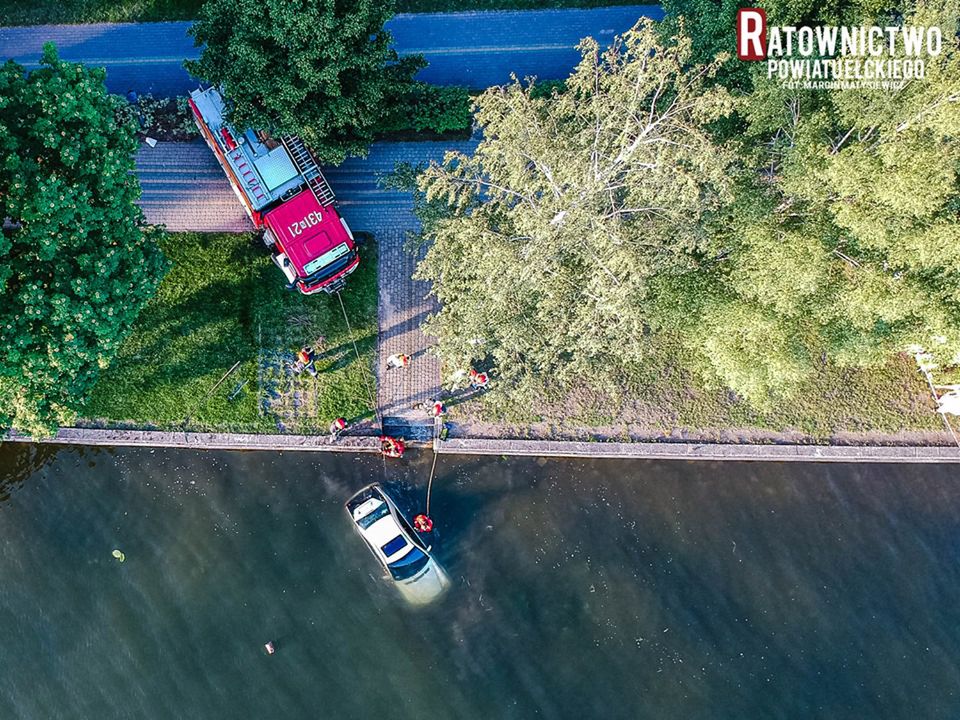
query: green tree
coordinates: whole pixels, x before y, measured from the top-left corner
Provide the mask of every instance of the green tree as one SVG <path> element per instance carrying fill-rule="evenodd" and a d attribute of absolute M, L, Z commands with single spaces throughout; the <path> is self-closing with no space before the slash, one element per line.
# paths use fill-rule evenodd
<path fill-rule="evenodd" d="M 960 353 L 960 245 L 956 242 L 960 204 L 960 57 L 955 43 L 945 43 L 943 54 L 926 59 L 926 76 L 895 90 L 812 91 L 788 89 L 756 72 L 750 93 L 739 100 L 738 108 L 745 121 L 741 139 L 731 142 L 744 168 L 734 194 L 737 198 L 714 228 L 717 244 L 724 248 L 723 260 L 707 274 L 663 284 L 661 308 L 669 326 L 680 331 L 691 354 L 714 375 L 759 406 L 786 395 L 824 359 L 846 366 L 867 366 L 887 361 L 892 355 L 921 345 L 945 364 L 957 364 Z M 956 37 L 957 2 L 922 2 L 902 22 L 942 28 L 944 37 Z M 670 312 L 681 295 L 688 313 Z"/>
<path fill-rule="evenodd" d="M 908 81 L 897 91 L 868 89 L 812 93 L 771 88 L 772 82 L 758 77 L 754 95 L 746 101 L 747 142 L 766 148 L 764 184 L 776 209 L 772 216 L 780 231 L 788 229 L 793 247 L 819 245 L 818 280 L 811 282 L 807 312 L 819 324 L 827 352 L 839 362 L 861 365 L 882 360 L 913 345 L 922 345 L 945 362 L 954 362 L 960 352 L 960 245 L 956 241 L 960 227 L 960 53 L 955 42 L 946 41 L 942 54 L 926 58 L 925 78 Z M 945 38 L 956 38 L 959 8 L 955 0 L 921 2 L 903 23 L 940 27 Z"/>
<path fill-rule="evenodd" d="M 72 421 L 101 370 L 108 365 L 143 305 L 152 295 L 163 274 L 166 263 L 152 238 L 142 229 L 143 217 L 136 203 L 140 190 L 134 171 L 133 154 L 137 146 L 135 125 L 116 120 L 117 99 L 105 91 L 103 70 L 60 61 L 52 44 L 45 46 L 42 67 L 26 74 L 24 68 L 9 60 L 0 70 L 0 216 L 7 218 L 0 245 L 0 424 L 40 434 Z"/>
<path fill-rule="evenodd" d="M 567 385 L 585 377 L 616 380 L 635 369 L 646 357 L 651 316 L 650 279 L 691 269 L 717 253 L 708 226 L 728 199 L 731 156 L 713 143 L 701 127 L 729 110 L 730 100 L 723 89 L 705 87 L 714 66 L 689 68 L 690 40 L 681 36 L 668 46 L 660 41 L 652 23 L 644 20 L 602 53 L 589 38 L 581 44 L 582 59 L 561 93 L 539 96 L 519 83 L 489 90 L 477 99 L 477 121 L 485 133 L 474 155 L 449 154 L 442 165 L 432 165 L 418 178 L 427 204 L 443 199 L 451 208 L 449 217 L 432 216 L 425 230 L 432 245 L 418 269 L 418 277 L 430 280 L 442 307 L 427 328 L 439 338 L 438 353 L 452 366 L 462 366 L 479 357 L 492 355 L 504 380 L 532 389 L 548 377 Z"/>
<path fill-rule="evenodd" d="M 420 175 L 418 203 L 425 215 L 425 238 L 433 244 L 418 272 L 433 283 L 443 308 L 431 323 L 442 358 L 457 366 L 490 353 L 506 377 L 529 389 L 531 378 L 548 375 L 568 387 L 581 380 L 641 378 L 645 354 L 658 351 L 660 337 L 685 349 L 677 363 L 729 387 L 760 409 L 786 397 L 825 363 L 862 367 L 888 361 L 892 355 L 921 346 L 947 365 L 960 363 L 960 227 L 960 55 L 955 42 L 945 43 L 943 54 L 927 59 L 926 77 L 891 90 L 808 91 L 788 89 L 758 73 L 733 102 L 715 83 L 722 56 L 705 66 L 690 63 L 690 45 L 683 35 L 659 42 L 643 24 L 600 59 L 591 43 L 565 92 L 538 100 L 518 85 L 489 91 L 477 101 L 485 138 L 472 158 L 454 155 Z M 900 22 L 940 27 L 945 38 L 957 37 L 957 0 L 927 0 Z M 742 121 L 740 132 L 719 145 L 713 130 L 733 105 Z"/>
<path fill-rule="evenodd" d="M 190 31 L 198 45 L 205 46 L 199 60 L 186 62 L 187 69 L 197 77 L 220 86 L 232 103 L 231 118 L 237 126 L 267 128 L 300 135 L 323 163 L 340 163 L 347 155 L 364 155 L 387 111 L 410 86 L 414 73 L 423 66 L 422 58 L 414 56 L 398 59 L 383 23 L 392 16 L 392 3 L 372 0 L 207 0 Z"/>
<path fill-rule="evenodd" d="M 757 408 L 767 409 L 774 401 L 788 396 L 815 368 L 819 358 L 811 318 L 812 310 L 825 304 L 835 290 L 837 268 L 831 262 L 828 236 L 815 233 L 813 222 L 799 229 L 779 219 L 776 205 L 742 179 L 734 191 L 737 197 L 712 229 L 721 248 L 714 263 L 702 263 L 686 272 L 656 279 L 657 331 L 677 337 L 686 351 L 681 363 L 706 378 L 732 389 Z"/>

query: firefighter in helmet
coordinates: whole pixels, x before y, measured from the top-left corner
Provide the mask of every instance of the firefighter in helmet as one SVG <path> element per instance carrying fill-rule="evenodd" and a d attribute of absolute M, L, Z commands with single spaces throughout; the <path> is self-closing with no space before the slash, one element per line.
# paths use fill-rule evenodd
<path fill-rule="evenodd" d="M 405 443 L 400 439 L 385 435 L 380 437 L 381 445 L 381 452 L 385 457 L 396 458 L 401 458 L 405 451 Z"/>

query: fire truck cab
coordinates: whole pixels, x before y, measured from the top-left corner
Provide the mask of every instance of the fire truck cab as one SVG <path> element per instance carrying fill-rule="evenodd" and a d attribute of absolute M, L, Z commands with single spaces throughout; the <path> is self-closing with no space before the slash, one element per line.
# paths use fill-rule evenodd
<path fill-rule="evenodd" d="M 308 295 L 322 291 L 332 293 L 342 289 L 346 278 L 360 263 L 352 231 L 335 207 L 335 197 L 310 151 L 297 136 L 287 135 L 276 139 L 261 131 L 248 130 L 239 133 L 225 121 L 225 100 L 215 88 L 192 90 L 189 103 L 202 136 L 213 151 L 238 197 L 272 254 L 273 261 L 287 278 L 287 287 Z"/>

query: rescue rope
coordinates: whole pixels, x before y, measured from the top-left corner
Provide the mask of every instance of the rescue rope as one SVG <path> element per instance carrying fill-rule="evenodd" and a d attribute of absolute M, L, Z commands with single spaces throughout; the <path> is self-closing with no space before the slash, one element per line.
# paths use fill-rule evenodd
<path fill-rule="evenodd" d="M 435 475 L 437 460 L 439 454 L 434 446 L 434 454 L 432 466 L 429 477 L 426 498 L 426 508 L 425 513 L 429 518 L 430 512 L 430 503 L 432 491 L 432 485 Z"/>
<path fill-rule="evenodd" d="M 425 514 L 429 517 L 432 485 L 434 479 L 438 455 L 436 441 L 439 437 L 439 428 L 442 427 L 442 423 L 435 424 L 434 455 L 428 483 Z M 364 368 L 364 382 L 368 397 L 373 405 L 376 417 L 381 430 L 382 435 L 384 431 L 383 420 L 374 392 L 370 389 L 368 368 Z M 362 359 L 357 346 L 341 294 L 337 292 L 337 296 L 358 362 L 363 365 Z M 384 466 L 384 475 L 386 475 L 386 458 L 381 454 Z"/>
<path fill-rule="evenodd" d="M 374 409 L 376 420 L 380 427 L 380 435 L 384 435 L 384 430 L 383 419 L 381 415 L 375 392 L 371 390 L 369 382 L 369 368 L 364 366 L 358 347 L 356 343 L 346 309 L 340 292 L 338 290 L 337 295 L 350 338 L 359 364 L 363 370 L 364 378 L 364 384 L 367 392 L 368 398 Z M 383 473 L 385 479 L 387 474 L 387 467 L 386 456 L 381 452 L 380 454 L 383 466 Z"/>

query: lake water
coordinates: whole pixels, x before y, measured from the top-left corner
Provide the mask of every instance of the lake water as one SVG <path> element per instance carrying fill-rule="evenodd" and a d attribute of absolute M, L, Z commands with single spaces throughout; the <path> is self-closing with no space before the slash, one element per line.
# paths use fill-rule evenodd
<path fill-rule="evenodd" d="M 352 491 L 384 476 L 379 457 L 322 454 L 66 449 L 5 445 L 0 446 L 0 718 L 189 719 L 290 718 L 570 718 L 575 719 L 958 718 L 960 706 L 960 466 L 930 466 L 588 461 L 440 457 L 432 502 L 435 547 L 453 586 L 437 604 L 418 611 L 402 604 L 351 527 L 342 504 Z M 415 453 L 385 470 L 409 510 L 420 510 L 431 456 Z M 262 651 L 268 639 L 278 646 L 272 657 Z M 126 553 L 122 564 L 110 555 L 114 548 Z"/>

